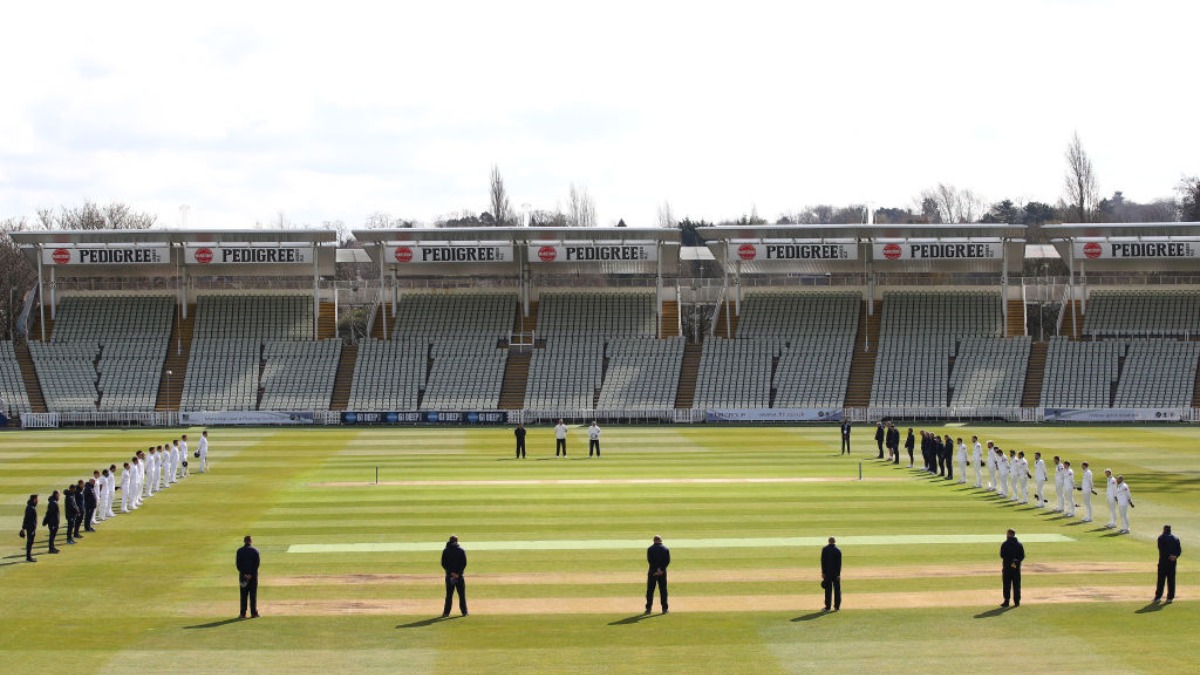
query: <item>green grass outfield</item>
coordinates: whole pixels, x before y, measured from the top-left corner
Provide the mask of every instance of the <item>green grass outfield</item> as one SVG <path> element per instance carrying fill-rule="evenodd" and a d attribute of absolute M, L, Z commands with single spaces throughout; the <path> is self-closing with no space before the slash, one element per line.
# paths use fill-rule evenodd
<path fill-rule="evenodd" d="M 212 429 L 211 470 L 153 497 L 138 512 L 119 516 L 61 554 L 26 565 L 17 532 L 27 493 L 48 491 L 175 435 L 164 430 L 7 432 L 0 435 L 0 590 L 0 670 L 6 673 L 295 672 L 824 672 L 1171 673 L 1200 671 L 1200 653 L 1190 646 L 1200 624 L 1196 547 L 1200 542 L 1200 455 L 1193 427 L 951 427 L 942 433 L 996 439 L 1003 447 L 1047 454 L 1091 463 L 1100 486 L 1095 523 L 1081 524 L 877 461 L 866 427 L 859 428 L 853 458 L 839 457 L 836 427 L 606 427 L 603 460 L 588 460 L 583 429 L 572 431 L 569 460 L 554 460 L 551 429 L 530 429 L 528 460 L 513 461 L 511 429 Z M 437 553 L 450 533 L 458 534 L 470 557 L 467 578 L 471 617 L 439 620 L 443 590 Z M 656 533 L 672 548 L 671 615 L 642 618 L 646 548 Z M 1157 534 L 1167 521 L 1184 541 L 1178 602 L 1165 608 L 1152 607 Z M 238 621 L 234 551 L 249 532 L 263 555 L 259 621 Z M 1025 598 L 1021 608 L 1000 613 L 999 545 L 1010 526 L 1026 541 Z M 1131 536 L 1104 530 L 1103 475 L 1105 466 L 1127 475 L 1136 502 Z M 844 550 L 843 611 L 821 614 L 819 546 L 832 534 Z"/>

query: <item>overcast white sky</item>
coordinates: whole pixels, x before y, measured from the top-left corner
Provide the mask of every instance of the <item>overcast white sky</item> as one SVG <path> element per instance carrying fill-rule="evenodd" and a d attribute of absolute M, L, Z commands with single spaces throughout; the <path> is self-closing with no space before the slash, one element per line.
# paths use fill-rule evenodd
<path fill-rule="evenodd" d="M 0 217 L 32 215 L 37 207 L 116 199 L 157 214 L 163 227 L 180 224 L 180 204 L 190 205 L 189 226 L 243 227 L 274 220 L 281 211 L 296 225 L 339 219 L 356 228 L 373 210 L 425 221 L 450 212 L 486 210 L 489 168 L 499 165 L 515 208 L 565 206 L 569 184 L 585 185 L 595 200 L 600 224 L 654 225 L 658 206 L 668 200 L 676 216 L 720 220 L 756 209 L 767 219 L 816 203 L 910 206 L 919 190 L 943 182 L 974 190 L 988 199 L 1057 201 L 1061 194 L 1065 146 L 1077 130 L 1092 157 L 1104 195 L 1119 189 L 1138 202 L 1171 195 L 1182 174 L 1200 174 L 1195 51 L 1200 2 L 1050 0 L 993 2 L 525 2 L 319 3 L 268 4 L 245 1 L 190 3 L 6 3 L 0 31 Z"/>

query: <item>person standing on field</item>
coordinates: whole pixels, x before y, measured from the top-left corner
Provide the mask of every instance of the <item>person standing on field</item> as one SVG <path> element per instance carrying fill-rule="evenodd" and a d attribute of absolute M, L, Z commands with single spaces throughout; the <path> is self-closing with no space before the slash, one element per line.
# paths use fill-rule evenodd
<path fill-rule="evenodd" d="M 1177 560 L 1182 553 L 1180 540 L 1172 534 L 1172 529 L 1170 525 L 1164 525 L 1163 531 L 1157 541 L 1159 554 L 1157 580 L 1154 601 L 1156 603 L 1162 600 L 1165 582 L 1167 592 L 1166 603 L 1172 603 L 1175 595 L 1176 587 L 1176 574 Z"/>
<path fill-rule="evenodd" d="M 1044 508 L 1046 504 L 1044 489 L 1044 485 L 1048 479 L 1048 475 L 1046 465 L 1041 456 L 1041 452 L 1036 452 L 1034 466 L 1035 494 L 1038 508 Z"/>
<path fill-rule="evenodd" d="M 1127 482 L 1125 482 L 1123 475 L 1117 475 L 1117 497 L 1118 511 L 1121 523 L 1121 528 L 1118 532 L 1126 534 L 1130 533 L 1130 528 L 1128 514 L 1128 509 L 1134 506 L 1131 495 L 1131 491 Z"/>
<path fill-rule="evenodd" d="M 1021 497 L 1019 503 L 1024 504 L 1028 504 L 1028 481 L 1030 477 L 1029 468 L 1029 464 L 1022 450 L 1017 456 L 1018 488 Z"/>
<path fill-rule="evenodd" d="M 669 549 L 663 545 L 661 536 L 655 535 L 653 539 L 653 544 L 647 549 L 648 575 L 645 612 L 648 616 L 652 610 L 654 591 L 658 587 L 662 614 L 669 613 L 668 602 L 667 569 L 671 561 Z"/>
<path fill-rule="evenodd" d="M 239 575 L 240 599 L 240 618 L 244 620 L 247 616 L 248 603 L 252 618 L 258 618 L 259 614 L 257 610 L 257 590 L 260 564 L 261 560 L 258 550 L 252 546 L 252 538 L 248 534 L 244 539 L 244 546 L 238 549 L 235 562 Z"/>
<path fill-rule="evenodd" d="M 208 439 L 208 431 L 204 430 L 198 445 L 197 454 L 200 462 L 199 469 L 199 473 L 206 473 L 207 469 Z"/>
<path fill-rule="evenodd" d="M 1003 600 L 1002 607 L 1008 607 L 1011 599 L 1014 606 L 1020 606 L 1021 596 L 1021 567 L 1025 554 L 1023 546 L 1016 537 L 1014 530 L 1008 529 L 1006 535 L 1006 540 L 1002 545 L 1000 551 L 1003 567 L 1002 575 L 1003 589 Z"/>
<path fill-rule="evenodd" d="M 454 593 L 458 593 L 460 611 L 462 616 L 468 616 L 467 602 L 465 595 L 465 583 L 464 574 L 467 563 L 467 557 L 465 552 L 459 544 L 457 536 L 451 535 L 442 553 L 441 560 L 441 565 L 445 573 L 445 579 L 446 595 L 442 617 L 448 618 L 451 610 Z"/>
<path fill-rule="evenodd" d="M 982 487 L 982 446 L 978 439 L 978 435 L 973 435 L 972 438 L 973 449 L 972 454 L 972 465 L 974 469 L 975 479 L 974 487 L 978 489 Z"/>
<path fill-rule="evenodd" d="M 558 424 L 554 427 L 556 443 L 555 450 L 555 457 L 561 456 L 565 458 L 567 455 L 567 448 L 566 441 L 568 428 L 562 419 L 558 419 Z"/>
<path fill-rule="evenodd" d="M 180 452 L 180 479 L 189 477 L 189 464 L 190 466 L 188 451 L 187 435 L 183 434 L 179 442 Z"/>
<path fill-rule="evenodd" d="M 822 549 L 821 558 L 822 580 L 822 587 L 824 591 L 824 611 L 831 611 L 831 599 L 833 612 L 840 610 L 841 597 L 840 576 L 842 561 L 841 551 L 836 547 L 836 541 L 834 537 L 829 537 L 827 546 Z"/>
<path fill-rule="evenodd" d="M 526 455 L 526 449 L 525 445 L 526 431 L 523 424 L 518 424 L 514 431 L 516 447 L 516 459 L 523 459 Z"/>
<path fill-rule="evenodd" d="M 60 552 L 55 545 L 55 539 L 61 523 L 59 505 L 59 493 L 56 489 L 51 494 L 48 500 L 47 508 L 43 518 L 42 523 L 48 530 L 49 541 L 48 554 L 56 554 Z"/>
<path fill-rule="evenodd" d="M 965 484 L 967 481 L 967 474 L 968 452 L 967 447 L 960 436 L 957 440 L 958 447 L 956 460 L 959 467 L 959 477 L 958 484 Z"/>
<path fill-rule="evenodd" d="M 1081 489 L 1083 496 L 1083 502 L 1085 513 L 1082 522 L 1092 522 L 1093 518 L 1093 513 L 1091 501 L 1091 497 L 1095 494 L 1093 474 L 1089 467 L 1089 463 L 1085 461 L 1082 464 L 1083 471 Z"/>
<path fill-rule="evenodd" d="M 36 562 L 32 555 L 32 550 L 37 531 L 38 525 L 37 510 L 38 498 L 38 494 L 31 494 L 27 502 L 21 529 L 19 533 L 20 537 L 25 539 L 26 557 L 26 562 Z"/>
<path fill-rule="evenodd" d="M 1070 461 L 1063 461 L 1062 484 L 1062 489 L 1065 491 L 1066 499 L 1064 515 L 1068 517 L 1075 517 L 1074 491 L 1076 490 L 1074 474 Z"/>
<path fill-rule="evenodd" d="M 121 512 L 128 513 L 132 503 L 133 496 L 131 492 L 133 488 L 132 476 L 133 472 L 129 462 L 124 462 L 120 487 L 122 493 Z"/>
<path fill-rule="evenodd" d="M 1111 529 L 1116 527 L 1117 515 L 1118 510 L 1117 505 L 1117 483 L 1111 469 L 1105 469 L 1106 483 L 1106 500 L 1110 517 L 1108 522 L 1105 526 L 1106 529 Z"/>
<path fill-rule="evenodd" d="M 877 443 L 878 453 L 877 459 L 884 459 L 883 451 L 883 447 L 886 433 L 882 421 L 879 421 L 874 435 L 874 439 Z"/>
<path fill-rule="evenodd" d="M 1056 512 L 1064 512 L 1064 469 L 1063 464 L 1059 456 L 1054 456 L 1055 470 L 1055 485 L 1057 500 L 1057 508 L 1053 509 Z"/>
<path fill-rule="evenodd" d="M 986 459 L 988 476 L 988 484 L 987 489 L 994 492 L 996 488 L 996 468 L 995 461 L 996 461 L 993 441 L 987 441 Z"/>
<path fill-rule="evenodd" d="M 843 420 L 841 427 L 841 454 L 849 455 L 850 453 L 851 425 L 850 420 Z"/>
<path fill-rule="evenodd" d="M 907 436 L 905 442 L 905 447 L 910 460 L 909 468 L 912 469 L 914 466 L 914 458 L 915 436 L 912 428 L 908 428 Z"/>
<path fill-rule="evenodd" d="M 600 439 L 601 431 L 596 421 L 593 420 L 588 430 L 589 442 L 589 447 L 588 456 L 591 458 L 594 450 L 596 458 L 600 458 Z"/>

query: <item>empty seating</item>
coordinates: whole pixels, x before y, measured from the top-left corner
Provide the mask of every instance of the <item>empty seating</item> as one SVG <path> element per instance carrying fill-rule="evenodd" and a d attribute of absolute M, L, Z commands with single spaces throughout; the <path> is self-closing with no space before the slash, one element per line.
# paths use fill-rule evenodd
<path fill-rule="evenodd" d="M 451 293 L 445 294 L 427 294 L 414 293 L 403 295 L 399 300 L 392 336 L 483 336 L 506 337 L 511 333 L 517 305 L 517 296 L 512 293 L 466 294 Z"/>
<path fill-rule="evenodd" d="M 244 338 L 287 340 L 311 340 L 314 336 L 313 300 L 311 296 L 299 295 L 262 295 L 246 296 L 217 295 L 198 297 L 193 339 L 202 341 L 211 339 Z"/>
<path fill-rule="evenodd" d="M 305 341 L 271 340 L 265 341 L 263 350 L 264 364 L 261 379 L 262 395 L 259 410 L 328 410 L 341 349 L 341 339 L 319 341 Z"/>
<path fill-rule="evenodd" d="M 27 392 L 21 370 L 11 341 L 1 341 L 0 346 L 0 399 L 4 399 L 0 406 L 0 411 L 15 416 L 31 410 Z"/>
<path fill-rule="evenodd" d="M 495 409 L 498 403 L 508 350 L 499 349 L 496 337 L 454 338 L 440 337 L 434 339 L 430 353 L 432 362 L 421 406 L 425 410 Z M 510 306 L 509 324 L 516 309 Z"/>
<path fill-rule="evenodd" d="M 364 411 L 393 411 L 417 409 L 421 389 L 425 386 L 429 348 L 429 342 L 415 339 L 400 340 L 366 340 L 359 344 L 349 402 L 349 409 Z"/>
<path fill-rule="evenodd" d="M 604 371 L 603 382 L 597 407 L 601 409 L 660 410 L 673 408 L 675 401 L 685 340 L 679 337 L 666 339 L 642 338 L 611 338 L 606 345 L 607 366 Z"/>
<path fill-rule="evenodd" d="M 709 339 L 704 343 L 700 361 L 693 408 L 770 408 L 773 360 L 780 355 L 781 342 L 774 339 L 737 339 L 733 340 Z"/>
<path fill-rule="evenodd" d="M 1195 379 L 1200 343 L 1165 340 L 1134 339 L 1130 341 L 1121 372 L 1114 403 L 1114 407 L 1189 407 L 1193 398 Z"/>
<path fill-rule="evenodd" d="M 1200 293 L 1195 291 L 1097 290 L 1088 294 L 1087 313 L 1084 323 L 1084 335 L 1100 337 L 1173 336 L 1185 337 L 1200 334 Z"/>
<path fill-rule="evenodd" d="M 1117 341 L 1085 342 L 1073 342 L 1061 336 L 1056 336 L 1050 339 L 1043 381 L 1041 404 L 1046 407 L 1109 407 L 1111 387 L 1117 380 L 1119 360 L 1125 349 L 1125 343 Z"/>
<path fill-rule="evenodd" d="M 966 337 L 959 341 L 957 354 L 950 379 L 951 405 L 972 407 L 987 406 L 1020 406 L 1031 343 L 1030 337 L 1004 338 L 978 337 Z"/>
<path fill-rule="evenodd" d="M 544 348 L 534 350 L 531 357 L 525 400 L 525 408 L 542 410 L 563 408 L 592 410 L 594 406 L 596 394 L 602 383 L 604 339 L 600 337 L 559 336 L 546 338 Z"/>
<path fill-rule="evenodd" d="M 539 297 L 537 332 L 539 336 L 638 336 L 653 337 L 657 335 L 657 313 L 654 293 L 645 291 L 615 292 L 544 292 Z"/>
<path fill-rule="evenodd" d="M 855 334 L 851 332 L 838 335 L 820 335 L 794 338 L 781 353 L 774 378 L 776 393 L 774 400 L 774 408 L 840 408 L 844 404 L 854 350 Z"/>

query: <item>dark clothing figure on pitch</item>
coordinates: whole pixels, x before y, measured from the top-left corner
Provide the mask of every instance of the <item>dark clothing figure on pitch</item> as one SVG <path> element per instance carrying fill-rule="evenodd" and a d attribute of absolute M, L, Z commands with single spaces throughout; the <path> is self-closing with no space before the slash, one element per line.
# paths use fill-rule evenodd
<path fill-rule="evenodd" d="M 663 613 L 668 613 L 668 597 L 667 568 L 670 563 L 670 550 L 663 545 L 661 537 L 655 535 L 652 546 L 647 549 L 648 575 L 645 612 L 649 614 L 652 610 L 654 591 L 658 587 L 661 608 Z"/>
<path fill-rule="evenodd" d="M 877 459 L 883 459 L 883 447 L 886 433 L 881 422 L 878 422 L 874 438 L 877 443 L 878 453 Z"/>
<path fill-rule="evenodd" d="M 831 607 L 836 610 L 840 608 L 841 599 L 840 576 L 842 561 L 842 554 L 835 544 L 835 539 L 831 537 L 827 546 L 822 549 L 821 555 L 822 587 L 824 591 L 824 610 L 829 611 Z"/>
<path fill-rule="evenodd" d="M 465 594 L 465 587 L 464 572 L 467 565 L 467 557 L 465 551 L 459 546 L 457 536 L 451 536 L 443 551 L 441 558 L 441 565 L 445 573 L 445 580 L 446 594 L 443 613 L 442 617 L 449 617 L 452 605 L 453 595 L 457 591 L 459 599 L 459 607 L 462 615 L 467 616 L 468 612 Z"/>
<path fill-rule="evenodd" d="M 32 550 L 38 526 L 37 509 L 37 495 L 31 495 L 27 502 L 20 534 L 25 538 L 26 548 L 26 560 L 29 562 L 36 562 L 32 555 Z"/>
<path fill-rule="evenodd" d="M 68 544 L 74 544 L 77 534 L 78 522 L 80 518 L 78 504 L 76 497 L 75 485 L 68 485 L 63 495 L 65 513 L 66 529 L 66 540 Z"/>
<path fill-rule="evenodd" d="M 1017 539 L 1013 530 L 1008 530 L 1006 541 L 1002 544 L 1000 551 L 1003 567 L 1002 577 L 1003 583 L 1003 596 L 1004 600 L 1001 606 L 1008 607 L 1011 599 L 1014 606 L 1019 606 L 1021 599 L 1021 565 L 1025 555 L 1023 546 Z"/>
<path fill-rule="evenodd" d="M 78 539 L 82 538 L 80 531 L 84 521 L 84 498 L 82 481 L 78 481 L 74 491 L 75 517 L 73 528 L 73 538 Z"/>
<path fill-rule="evenodd" d="M 914 455 L 915 439 L 913 431 L 910 427 L 905 441 L 905 447 L 910 460 L 910 469 L 914 464 Z"/>
<path fill-rule="evenodd" d="M 1157 541 L 1159 553 L 1157 581 L 1154 602 L 1162 600 L 1165 584 L 1167 593 L 1166 602 L 1172 602 L 1174 598 L 1176 589 L 1176 577 L 1177 559 L 1182 553 L 1180 540 L 1172 534 L 1170 525 L 1166 525 Z"/>
<path fill-rule="evenodd" d="M 844 421 L 841 426 L 841 454 L 850 454 L 851 423 L 848 421 Z"/>
<path fill-rule="evenodd" d="M 899 460 L 900 436 L 899 429 L 892 425 L 890 425 L 887 434 L 887 441 L 890 455 L 894 464 L 898 464 Z"/>
<path fill-rule="evenodd" d="M 523 425 L 518 425 L 514 431 L 514 435 L 516 440 L 516 458 L 525 458 L 526 454 L 526 444 L 525 446 L 526 431 Z"/>
<path fill-rule="evenodd" d="M 244 540 L 244 546 L 238 549 L 236 555 L 236 567 L 239 573 L 240 601 L 240 618 L 246 618 L 248 603 L 252 618 L 258 617 L 257 604 L 258 571 L 260 566 L 260 553 L 253 547 L 251 538 L 247 536 Z"/>
<path fill-rule="evenodd" d="M 96 532 L 92 525 L 98 505 L 98 497 L 96 492 L 95 481 L 93 480 L 85 484 L 83 496 L 84 504 L 84 518 L 83 523 L 84 531 L 89 532 Z"/>
<path fill-rule="evenodd" d="M 53 554 L 60 552 L 55 546 L 55 541 L 61 522 L 60 518 L 59 497 L 58 492 L 54 491 L 49 498 L 45 514 L 42 520 L 42 524 L 47 527 L 48 531 L 49 539 L 48 553 Z"/>

